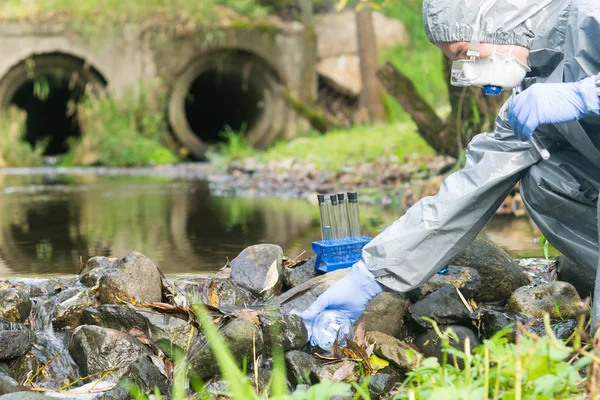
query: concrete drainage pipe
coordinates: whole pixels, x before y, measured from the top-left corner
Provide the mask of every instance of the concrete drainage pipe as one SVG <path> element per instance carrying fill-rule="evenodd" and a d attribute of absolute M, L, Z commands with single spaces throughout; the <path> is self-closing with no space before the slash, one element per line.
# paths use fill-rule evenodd
<path fill-rule="evenodd" d="M 236 50 L 223 50 L 206 54 L 188 67 L 175 83 L 169 105 L 169 120 L 174 133 L 181 142 L 197 158 L 204 157 L 207 145 L 223 140 L 221 133 L 228 129 L 238 132 L 243 131 L 252 145 L 260 148 L 272 143 L 285 129 L 287 114 L 287 104 L 278 94 L 278 87 L 283 83 L 278 73 L 260 58 L 250 53 Z"/>
<path fill-rule="evenodd" d="M 49 140 L 46 155 L 53 155 L 62 154 L 68 151 L 68 138 L 80 136 L 80 127 L 74 114 L 69 111 L 70 103 L 77 103 L 84 93 L 87 84 L 91 84 L 94 89 L 102 92 L 107 84 L 103 77 L 81 59 L 67 54 L 53 53 L 33 56 L 10 69 L 7 74 L 0 79 L 0 109 L 4 110 L 13 104 L 27 112 L 27 123 L 26 140 L 31 143 L 44 139 Z"/>

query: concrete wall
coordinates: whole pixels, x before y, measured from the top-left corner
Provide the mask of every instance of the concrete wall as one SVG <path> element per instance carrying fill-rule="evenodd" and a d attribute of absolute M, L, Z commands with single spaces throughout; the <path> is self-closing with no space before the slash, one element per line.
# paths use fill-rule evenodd
<path fill-rule="evenodd" d="M 208 29 L 187 29 L 183 31 L 172 31 L 165 28 L 143 27 L 136 25 L 115 26 L 103 32 L 103 37 L 88 37 L 73 30 L 70 26 L 62 24 L 0 23 L 0 107 L 6 107 L 15 91 L 16 77 L 23 74 L 23 62 L 29 57 L 46 54 L 63 55 L 82 60 L 91 67 L 95 79 L 99 77 L 106 82 L 106 90 L 110 95 L 120 96 L 141 81 L 148 81 L 159 78 L 171 93 L 179 86 L 189 85 L 190 77 L 199 63 L 219 51 L 238 50 L 255 59 L 267 70 L 272 71 L 276 81 L 284 84 L 292 94 L 303 100 L 313 97 L 316 91 L 315 41 L 314 34 L 298 23 L 253 26 L 247 23 Z M 296 115 L 276 94 L 276 85 L 268 86 L 271 110 L 255 128 L 263 131 L 254 134 L 252 141 L 260 145 L 268 144 L 277 137 L 293 135 L 297 131 L 299 121 Z M 175 132 L 184 139 L 191 134 L 185 121 L 171 121 L 175 129 L 189 132 Z M 170 110 L 182 106 L 183 98 L 171 100 Z M 196 143 L 196 149 L 201 154 L 202 143 Z M 184 83 L 177 82 L 180 78 L 189 75 Z M 170 118 L 181 118 L 182 113 L 177 117 L 170 112 Z M 178 91 L 186 91 L 187 87 L 180 87 Z"/>

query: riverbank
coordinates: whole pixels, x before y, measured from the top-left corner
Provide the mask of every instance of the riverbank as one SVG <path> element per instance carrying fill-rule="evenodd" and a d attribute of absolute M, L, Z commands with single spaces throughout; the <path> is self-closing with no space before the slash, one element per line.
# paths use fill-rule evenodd
<path fill-rule="evenodd" d="M 463 385 L 470 390 L 484 390 L 484 376 L 477 373 L 468 381 L 460 365 L 480 361 L 476 355 L 490 350 L 491 374 L 503 374 L 497 393 L 513 393 L 515 379 L 524 379 L 522 390 L 526 393 L 537 391 L 534 373 L 547 379 L 567 379 L 558 370 L 576 373 L 586 362 L 570 363 L 545 351 L 548 345 L 563 354 L 576 336 L 586 334 L 576 329 L 578 317 L 585 316 L 587 308 L 571 284 L 555 281 L 558 263 L 528 260 L 519 264 L 490 242 L 480 237 L 453 261 L 447 275 L 436 275 L 421 287 L 406 294 L 382 293 L 370 302 L 362 318 L 356 323 L 352 342 L 336 345 L 331 353 L 310 346 L 304 324 L 294 313 L 303 310 L 347 271 L 317 275 L 313 260 L 286 259 L 280 246 L 265 244 L 248 247 L 215 275 L 167 279 L 150 259 L 136 252 L 121 258 L 94 257 L 82 264 L 80 273 L 72 278 L 0 280 L 0 395 L 10 392 L 13 399 L 32 398 L 23 391 L 41 392 L 51 397 L 123 399 L 156 391 L 177 400 L 200 392 L 211 398 L 257 398 L 278 393 L 294 393 L 294 399 L 312 398 L 311 392 L 322 391 L 316 398 L 329 398 L 323 393 L 357 393 L 357 398 L 406 398 L 412 390 L 427 399 L 433 382 L 435 391 Z M 533 362 L 523 361 L 524 375 L 516 377 L 510 367 L 519 350 L 505 343 L 532 340 L 520 335 L 525 332 L 543 344 L 535 356 L 558 367 L 541 371 Z M 444 332 L 451 328 L 457 338 L 448 345 L 461 351 L 467 346 L 466 356 L 453 351 L 458 367 L 441 364 L 447 344 L 436 335 L 437 324 Z M 588 378 L 545 389 L 560 398 L 584 392 Z M 455 376 L 451 386 L 433 377 L 422 381 L 409 378 L 427 371 Z M 555 339 L 538 339 L 547 331 Z M 545 312 L 552 318 L 543 322 Z M 587 359 L 584 353 L 575 358 Z"/>

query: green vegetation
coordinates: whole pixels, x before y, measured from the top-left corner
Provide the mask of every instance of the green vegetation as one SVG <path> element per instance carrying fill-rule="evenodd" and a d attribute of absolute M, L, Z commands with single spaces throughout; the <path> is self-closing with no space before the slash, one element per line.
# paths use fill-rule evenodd
<path fill-rule="evenodd" d="M 166 94 L 151 89 L 139 87 L 137 91 L 117 100 L 113 98 L 89 93 L 84 101 L 77 105 L 77 110 L 82 132 L 82 138 L 72 141 L 70 151 L 63 161 L 63 165 L 141 166 L 146 165 L 167 164 L 177 162 L 178 158 L 168 147 L 168 126 L 164 116 L 164 112 L 166 101 Z"/>
<path fill-rule="evenodd" d="M 412 81 L 421 96 L 436 108 L 449 108 L 447 83 L 444 77 L 442 68 L 444 56 L 442 52 L 429 42 L 424 29 L 422 13 L 422 0 L 380 0 L 381 12 L 387 16 L 402 21 L 410 38 L 410 43 L 406 46 L 400 46 L 383 51 L 380 55 L 381 62 L 390 61 Z M 402 108 L 394 99 L 386 94 L 385 105 L 391 120 L 403 120 L 407 118 L 406 112 Z"/>
<path fill-rule="evenodd" d="M 596 398 L 598 391 L 596 384 L 599 359 L 596 355 L 598 349 L 581 341 L 585 318 L 581 318 L 577 330 L 565 341 L 557 339 L 551 329 L 549 315 L 544 318 L 547 335 L 540 337 L 519 327 L 515 343 L 510 343 L 507 337 L 513 330 L 510 325 L 473 350 L 467 340 L 459 349 L 459 338 L 450 328 L 442 332 L 434 321 L 428 319 L 440 338 L 443 348 L 442 359 L 430 358 L 417 360 L 417 367 L 407 373 L 405 378 L 389 398 L 418 400 L 433 399 L 575 399 Z M 236 360 L 217 330 L 204 306 L 198 305 L 193 308 L 225 380 L 229 386 L 228 392 L 215 396 L 207 391 L 202 382 L 192 380 L 191 385 L 203 399 L 221 398 L 246 399 L 328 399 L 334 396 L 350 396 L 353 388 L 356 393 L 352 399 L 371 399 L 366 388 L 370 377 L 363 379 L 362 384 L 325 381 L 313 386 L 307 391 L 298 391 L 288 394 L 281 378 L 286 376 L 285 365 L 282 352 L 274 346 L 273 369 L 269 387 L 260 389 L 254 386 L 251 378 L 244 369 L 238 367 L 240 360 Z M 175 384 L 172 400 L 183 400 L 187 394 L 180 388 L 184 385 L 187 367 L 185 359 L 176 359 Z M 127 383 L 133 398 L 147 400 L 147 396 L 133 384 Z"/>
<path fill-rule="evenodd" d="M 24 140 L 26 119 L 26 113 L 15 107 L 11 107 L 0 115 L 0 168 L 7 167 L 28 167 L 41 165 L 43 162 L 43 156 L 46 146 L 45 142 L 39 142 L 32 146 Z"/>
<path fill-rule="evenodd" d="M 345 166 L 358 165 L 362 163 L 374 161 L 381 157 L 396 157 L 401 160 L 412 154 L 431 155 L 435 153 L 418 134 L 412 124 L 407 122 L 394 125 L 358 126 L 351 129 L 331 131 L 324 135 L 313 133 L 305 137 L 301 137 L 288 142 L 280 142 L 263 152 L 253 149 L 243 135 L 229 132 L 225 134 L 226 143 L 218 148 L 218 152 L 210 155 L 211 160 L 221 164 L 248 157 L 254 157 L 262 161 L 279 160 L 289 158 L 294 158 L 313 163 L 319 169 L 328 169 L 332 171 L 339 171 Z"/>

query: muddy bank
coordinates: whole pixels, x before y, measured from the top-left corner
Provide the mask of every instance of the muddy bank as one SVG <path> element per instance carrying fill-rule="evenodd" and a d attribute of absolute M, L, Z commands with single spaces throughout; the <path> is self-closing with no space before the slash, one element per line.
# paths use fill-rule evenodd
<path fill-rule="evenodd" d="M 543 333 L 542 314 L 547 311 L 554 319 L 553 328 L 558 337 L 567 337 L 576 326 L 575 319 L 586 312 L 586 306 L 570 283 L 556 281 L 555 263 L 537 260 L 516 261 L 488 240 L 478 238 L 452 262 L 447 274 L 435 276 L 421 287 L 405 294 L 383 292 L 372 300 L 356 325 L 352 350 L 335 346 L 331 355 L 307 345 L 307 333 L 303 323 L 293 312 L 302 311 L 333 283 L 345 275 L 345 269 L 321 276 L 315 272 L 313 259 L 299 261 L 286 258 L 280 246 L 265 244 L 248 247 L 214 276 L 189 276 L 167 279 L 151 260 L 139 253 L 131 253 L 121 258 L 94 257 L 87 261 L 75 277 L 55 279 L 9 279 L 0 281 L 0 394 L 33 391 L 56 397 L 127 399 L 129 382 L 133 382 L 143 391 L 150 394 L 155 386 L 167 397 L 174 389 L 173 375 L 177 361 L 186 360 L 190 368 L 188 376 L 203 379 L 205 392 L 214 393 L 228 388 L 199 319 L 204 315 L 212 319 L 240 367 L 243 363 L 260 391 L 267 390 L 270 373 L 272 348 L 284 350 L 287 371 L 286 387 L 289 393 L 326 379 L 347 382 L 361 381 L 360 364 L 373 378 L 369 388 L 373 398 L 388 398 L 398 390 L 406 373 L 426 357 L 441 357 L 441 345 L 425 316 L 443 327 L 452 327 L 462 342 L 468 337 L 472 347 L 518 320 L 532 332 Z M 384 368 L 365 361 L 372 353 L 386 362 Z M 27 398 L 27 393 L 19 393 L 13 398 Z M 199 305 L 204 305 L 207 314 L 202 314 Z M 183 390 L 193 392 L 186 384 Z"/>

